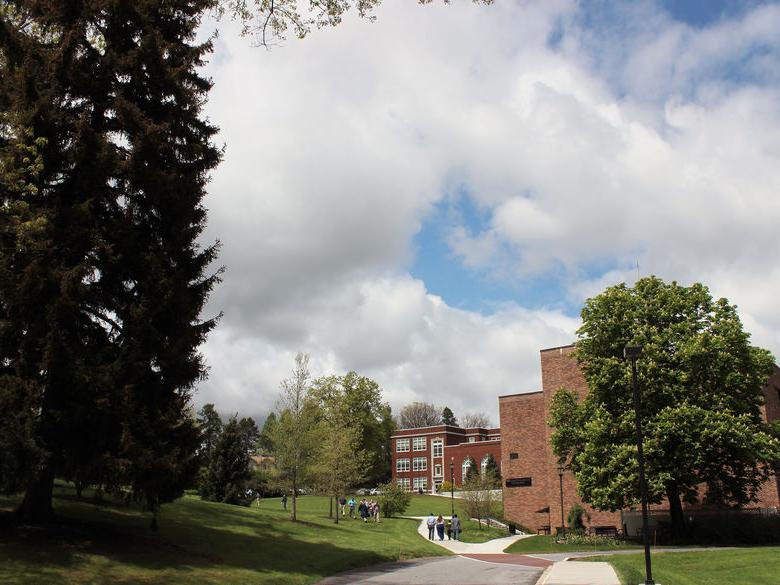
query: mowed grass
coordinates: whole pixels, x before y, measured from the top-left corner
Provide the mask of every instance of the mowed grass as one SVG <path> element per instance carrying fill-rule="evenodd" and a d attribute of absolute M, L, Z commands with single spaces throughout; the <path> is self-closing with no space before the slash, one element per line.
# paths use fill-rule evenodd
<path fill-rule="evenodd" d="M 674 585 L 777 585 L 780 581 L 780 547 L 757 547 L 743 549 L 674 553 L 657 553 L 652 555 L 652 566 L 653 580 L 657 583 Z M 644 554 L 596 557 L 592 557 L 586 560 L 607 561 L 616 569 L 623 585 L 631 585 L 645 581 Z"/>
<path fill-rule="evenodd" d="M 639 544 L 622 541 L 609 541 L 599 542 L 593 545 L 562 543 L 556 543 L 556 536 L 544 535 L 538 535 L 523 539 L 517 541 L 508 547 L 504 552 L 517 554 L 540 553 L 583 552 L 598 550 L 607 550 L 638 549 L 643 547 Z"/>
<path fill-rule="evenodd" d="M 492 526 L 487 526 L 483 520 L 481 528 L 476 521 L 466 520 L 467 516 L 462 500 L 457 498 L 452 500 L 446 497 L 414 494 L 409 506 L 404 513 L 405 516 L 427 516 L 431 513 L 435 516 L 441 515 L 448 519 L 451 513 L 453 501 L 456 514 L 461 518 L 462 523 L 461 540 L 465 542 L 476 543 L 485 542 L 492 539 L 508 536 L 508 530 Z M 503 514 L 500 504 L 497 512 L 499 517 Z"/>
<path fill-rule="evenodd" d="M 75 499 L 70 491 L 58 489 L 54 507 L 62 521 L 61 526 L 53 530 L 9 527 L 7 512 L 19 502 L 14 499 L 0 499 L 0 509 L 6 512 L 0 536 L 0 583 L 9 585 L 136 584 L 162 585 L 184 583 L 188 585 L 237 583 L 248 584 L 306 584 L 348 569 L 394 560 L 450 554 L 445 550 L 419 537 L 414 520 L 384 519 L 379 523 L 364 523 L 359 520 L 349 520 L 336 525 L 328 516 L 328 498 L 305 496 L 298 499 L 298 523 L 289 522 L 289 512 L 282 509 L 278 498 L 265 500 L 251 508 L 205 502 L 192 495 L 163 507 L 159 531 L 154 533 L 148 529 L 149 516 L 134 506 L 110 501 L 99 505 Z"/>

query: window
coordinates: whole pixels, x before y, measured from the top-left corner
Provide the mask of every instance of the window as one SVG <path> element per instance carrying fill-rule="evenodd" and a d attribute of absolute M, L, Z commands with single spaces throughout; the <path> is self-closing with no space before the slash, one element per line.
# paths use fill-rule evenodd
<path fill-rule="evenodd" d="M 406 439 L 397 439 L 396 444 L 396 451 L 399 452 L 408 452 L 409 450 L 409 440 L 408 438 Z"/>
<path fill-rule="evenodd" d="M 472 436 L 468 438 L 468 442 L 471 443 L 476 442 L 476 437 Z"/>
<path fill-rule="evenodd" d="M 408 491 L 410 488 L 410 479 L 408 478 L 399 478 L 397 481 L 397 485 L 403 489 Z"/>
<path fill-rule="evenodd" d="M 433 476 L 436 477 L 441 477 L 443 476 L 442 469 L 442 465 L 438 464 L 437 463 L 434 467 L 434 471 Z"/>
<path fill-rule="evenodd" d="M 510 452 L 509 456 L 510 460 L 518 459 L 519 458 L 519 454 L 516 452 Z"/>
<path fill-rule="evenodd" d="M 462 481 L 465 481 L 467 475 L 469 470 L 470 469 L 472 464 L 471 459 L 467 459 L 463 461 L 462 468 Z"/>
<path fill-rule="evenodd" d="M 427 490 L 427 477 L 414 477 L 413 480 L 413 487 L 415 491 L 420 489 Z"/>
<path fill-rule="evenodd" d="M 432 442 L 432 457 L 443 457 L 443 441 L 440 439 L 434 439 Z"/>
<path fill-rule="evenodd" d="M 403 459 L 398 459 L 396 462 L 396 472 L 406 472 L 410 471 L 410 460 L 407 458 Z"/>
<path fill-rule="evenodd" d="M 415 471 L 427 471 L 427 459 L 424 457 L 415 457 L 413 460 L 413 465 L 412 469 Z"/>
<path fill-rule="evenodd" d="M 482 459 L 481 463 L 481 467 L 480 472 L 482 477 L 484 477 L 486 473 L 488 461 L 489 461 L 489 456 L 487 455 Z"/>
<path fill-rule="evenodd" d="M 424 451 L 426 448 L 426 437 L 415 437 L 413 440 L 413 451 Z"/>

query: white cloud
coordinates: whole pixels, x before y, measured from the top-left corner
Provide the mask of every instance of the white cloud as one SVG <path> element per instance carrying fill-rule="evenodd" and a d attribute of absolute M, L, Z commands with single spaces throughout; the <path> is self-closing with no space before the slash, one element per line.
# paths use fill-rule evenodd
<path fill-rule="evenodd" d="M 210 188 L 208 238 L 221 238 L 227 275 L 210 302 L 209 311 L 225 310 L 225 319 L 203 349 L 213 369 L 196 400 L 213 401 L 223 410 L 263 414 L 274 404 L 280 379 L 288 375 L 296 350 L 310 351 L 315 375 L 357 370 L 378 380 L 394 407 L 415 399 L 448 404 L 456 413 L 479 408 L 496 416 L 498 394 L 536 390 L 539 378 L 538 349 L 572 341 L 577 321 L 558 312 L 524 308 L 522 298 L 485 315 L 453 308 L 407 273 L 414 254 L 413 238 L 439 202 L 465 184 L 474 205 L 490 217 L 483 232 L 456 224 L 448 242 L 465 264 L 516 282 L 562 270 L 567 299 L 578 301 L 622 279 L 633 280 L 638 259 L 641 271 L 684 282 L 700 280 L 738 304 L 755 340 L 780 354 L 779 324 L 773 300 L 778 286 L 776 226 L 780 223 L 780 84 L 750 47 L 765 46 L 764 56 L 776 54 L 777 7 L 763 7 L 739 20 L 696 31 L 639 7 L 625 26 L 637 33 L 630 39 L 600 39 L 578 25 L 576 2 L 500 3 L 490 7 L 385 4 L 375 25 L 348 19 L 341 26 L 267 52 L 253 47 L 225 22 L 209 72 L 216 83 L 207 109 L 228 149 Z M 746 80 L 718 77 L 717 64 L 746 63 Z M 555 49 L 547 41 L 556 29 L 563 35 Z"/>

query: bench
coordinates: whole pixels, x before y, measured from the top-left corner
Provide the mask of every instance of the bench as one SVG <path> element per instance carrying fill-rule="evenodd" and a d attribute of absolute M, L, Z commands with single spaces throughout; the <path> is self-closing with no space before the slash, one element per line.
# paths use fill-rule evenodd
<path fill-rule="evenodd" d="M 550 525 L 543 525 L 538 527 L 537 528 L 537 535 L 548 535 L 551 533 L 551 529 Z"/>

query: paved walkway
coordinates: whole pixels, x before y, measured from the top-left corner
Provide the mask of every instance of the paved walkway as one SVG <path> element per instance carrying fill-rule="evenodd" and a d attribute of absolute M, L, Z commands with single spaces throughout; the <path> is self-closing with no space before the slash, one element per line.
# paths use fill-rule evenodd
<path fill-rule="evenodd" d="M 433 542 L 461 556 L 494 564 L 547 568 L 535 585 L 621 585 L 613 568 L 607 562 L 587 562 L 567 561 L 566 559 L 579 556 L 589 556 L 600 553 L 568 553 L 548 555 L 533 554 L 529 555 L 508 554 L 503 551 L 512 543 L 532 535 L 518 534 L 481 543 L 470 543 L 448 540 L 439 541 L 438 537 Z M 424 538 L 428 538 L 427 517 L 414 517 L 420 520 L 417 532 Z M 610 554 L 608 551 L 599 554 Z"/>
<path fill-rule="evenodd" d="M 596 554 L 598 552 L 585 553 L 535 554 L 531 555 L 509 554 L 503 552 L 510 544 L 532 535 L 518 534 L 481 543 L 467 543 L 452 540 L 432 541 L 459 556 L 425 558 L 389 563 L 351 571 L 324 579 L 317 585 L 484 585 L 488 583 L 492 585 L 621 585 L 614 571 L 608 563 L 567 561 L 566 558 Z M 427 539 L 426 517 L 414 517 L 419 520 L 418 531 L 421 537 Z M 605 551 L 600 554 L 610 554 L 617 551 Z"/>

